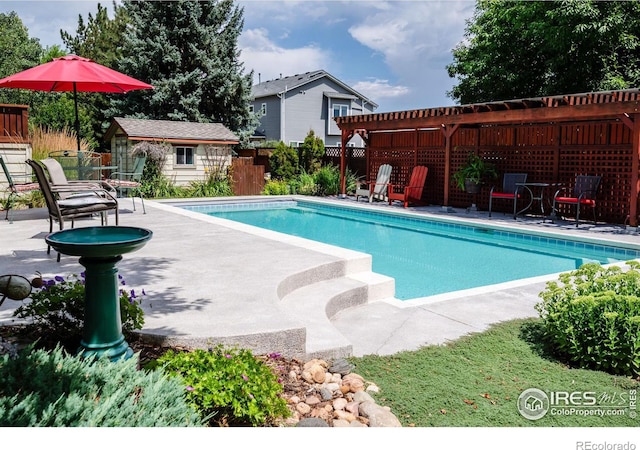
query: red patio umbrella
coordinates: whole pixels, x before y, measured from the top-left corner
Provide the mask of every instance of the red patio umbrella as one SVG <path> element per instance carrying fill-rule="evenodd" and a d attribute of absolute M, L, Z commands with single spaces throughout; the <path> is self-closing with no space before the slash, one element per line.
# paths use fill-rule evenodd
<path fill-rule="evenodd" d="M 73 92 L 74 96 L 78 150 L 80 150 L 80 128 L 77 103 L 77 92 L 125 93 L 133 90 L 148 89 L 153 89 L 153 86 L 101 65 L 89 59 L 74 55 L 69 55 L 57 58 L 52 61 L 26 70 L 7 77 L 0 80 L 0 87 L 9 88 L 17 88 L 33 90 L 63 92 Z"/>

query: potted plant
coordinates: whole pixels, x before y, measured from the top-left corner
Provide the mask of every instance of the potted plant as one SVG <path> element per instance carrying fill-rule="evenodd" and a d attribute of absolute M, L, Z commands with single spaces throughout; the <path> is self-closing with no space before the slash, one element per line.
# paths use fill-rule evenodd
<path fill-rule="evenodd" d="M 477 194 L 480 190 L 483 181 L 487 179 L 493 179 L 497 178 L 497 173 L 495 167 L 491 164 L 486 162 L 473 152 L 470 152 L 468 156 L 466 164 L 460 167 L 453 175 L 453 179 L 457 186 L 462 190 L 472 194 Z"/>

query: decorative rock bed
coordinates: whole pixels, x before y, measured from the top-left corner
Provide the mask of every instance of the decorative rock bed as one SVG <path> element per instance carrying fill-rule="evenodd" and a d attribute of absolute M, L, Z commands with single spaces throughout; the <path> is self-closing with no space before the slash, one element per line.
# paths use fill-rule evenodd
<path fill-rule="evenodd" d="M 354 366 L 342 358 L 330 364 L 324 360 L 313 359 L 303 364 L 294 360 L 285 365 L 280 365 L 276 362 L 277 368 L 286 379 L 282 381 L 285 388 L 285 396 L 292 415 L 283 422 L 283 426 L 314 427 L 402 427 L 401 423 L 388 407 L 379 406 L 370 394 L 379 391 L 378 387 L 374 384 L 366 381 L 362 376 L 351 372 Z"/>

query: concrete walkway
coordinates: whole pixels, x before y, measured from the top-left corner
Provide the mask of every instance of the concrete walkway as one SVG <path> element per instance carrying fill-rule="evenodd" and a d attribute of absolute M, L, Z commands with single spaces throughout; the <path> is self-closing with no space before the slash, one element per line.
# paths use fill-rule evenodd
<path fill-rule="evenodd" d="M 118 267 L 128 286 L 137 290 L 144 288 L 147 294 L 143 302 L 145 317 L 144 336 L 160 342 L 205 348 L 217 343 L 247 347 L 258 353 L 279 352 L 291 357 L 307 358 L 373 354 L 386 355 L 431 344 L 440 344 L 467 334 L 484 330 L 491 324 L 505 320 L 538 316 L 533 306 L 539 301 L 538 294 L 552 276 L 408 301 L 394 300 L 394 280 L 371 272 L 371 257 L 367 255 L 171 207 L 168 202 L 146 201 L 147 215 L 139 207 L 133 212 L 131 199 L 121 199 L 120 224 L 153 230 L 153 238 L 139 251 L 125 255 Z M 83 269 L 76 257 L 63 256 L 58 264 L 54 252 L 47 256 L 45 238 L 49 227 L 45 210 L 15 211 L 13 224 L 0 220 L 0 274 L 19 274 L 31 278 L 37 270 L 47 277 L 80 273 Z M 491 223 L 497 226 L 547 230 L 638 245 L 638 230 L 617 226 L 581 226 L 577 231 L 571 223 L 550 224 L 534 218 L 515 221 L 501 214 L 495 215 Z M 471 213 L 438 207 L 410 208 L 413 213 L 448 217 L 487 223 L 486 213 Z M 0 309 L 0 324 L 13 323 L 12 312 L 19 303 L 7 299 Z M 99 219 L 78 220 L 76 226 L 99 226 Z M 359 208 L 390 208 L 382 203 L 371 206 L 361 202 Z M 353 199 L 323 201 L 354 204 Z M 216 199 L 225 202 L 238 199 Z"/>

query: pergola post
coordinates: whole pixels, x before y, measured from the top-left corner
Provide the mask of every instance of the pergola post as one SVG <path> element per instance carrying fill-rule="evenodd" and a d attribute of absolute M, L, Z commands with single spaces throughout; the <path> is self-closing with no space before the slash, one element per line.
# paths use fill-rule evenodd
<path fill-rule="evenodd" d="M 445 138 L 445 155 L 444 184 L 444 191 L 443 206 L 448 206 L 449 198 L 450 175 L 450 171 L 451 139 L 452 135 L 456 132 L 459 127 L 459 124 L 450 125 L 442 124 L 441 126 L 441 130 Z"/>
<path fill-rule="evenodd" d="M 341 135 L 340 165 L 340 195 L 343 199 L 346 197 L 346 147 L 348 142 L 354 134 L 353 130 L 342 130 Z"/>
<path fill-rule="evenodd" d="M 630 213 L 629 218 L 629 226 L 638 227 L 638 213 L 637 208 L 638 204 L 639 182 L 640 154 L 640 114 L 633 114 L 632 119 L 633 123 L 632 132 L 632 162 L 631 185 L 631 192 L 629 209 Z"/>

